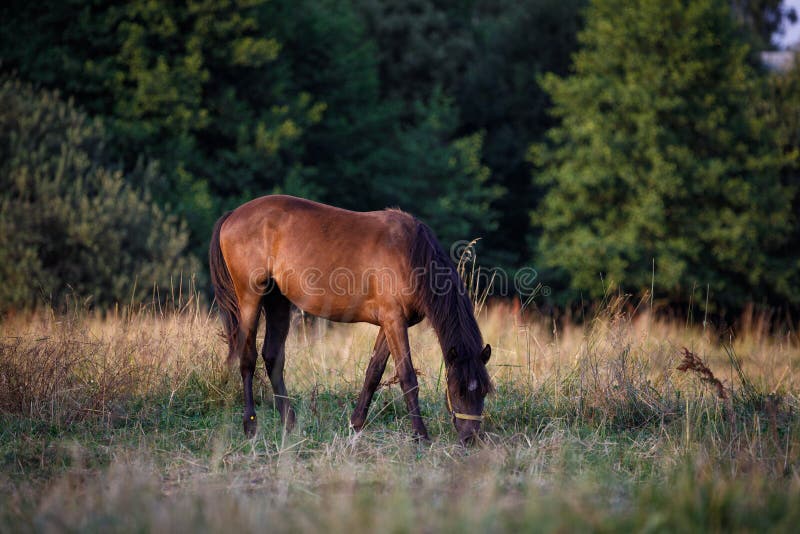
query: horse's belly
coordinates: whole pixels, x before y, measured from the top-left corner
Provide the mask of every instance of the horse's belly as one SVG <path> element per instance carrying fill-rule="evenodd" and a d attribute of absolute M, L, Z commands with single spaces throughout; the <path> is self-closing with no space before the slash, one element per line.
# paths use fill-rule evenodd
<path fill-rule="evenodd" d="M 307 313 L 334 321 L 350 323 L 355 322 L 366 322 L 378 324 L 378 312 L 370 306 L 354 302 L 348 302 L 332 301 L 329 299 L 310 299 L 306 296 L 301 296 L 297 298 L 288 297 L 296 306 Z"/>
<path fill-rule="evenodd" d="M 377 307 L 370 298 L 363 295 L 349 294 L 345 292 L 323 291 L 318 292 L 311 288 L 291 285 L 280 287 L 282 293 L 297 307 L 307 313 L 334 321 L 351 323 L 356 322 L 366 322 L 378 324 L 379 316 Z"/>
<path fill-rule="evenodd" d="M 377 262 L 372 265 L 347 264 L 348 258 L 338 258 L 333 262 L 326 262 L 319 258 L 309 258 L 289 264 L 276 261 L 270 273 L 281 292 L 294 304 L 305 312 L 339 322 L 367 322 L 379 325 L 382 315 L 407 316 L 413 292 L 409 291 L 408 277 L 398 265 L 387 266 L 382 262 Z"/>

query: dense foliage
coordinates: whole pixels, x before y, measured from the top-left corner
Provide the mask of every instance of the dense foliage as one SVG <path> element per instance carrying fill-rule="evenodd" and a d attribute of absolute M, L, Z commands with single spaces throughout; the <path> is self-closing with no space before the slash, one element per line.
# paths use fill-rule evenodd
<path fill-rule="evenodd" d="M 430 223 L 445 243 L 480 236 L 483 261 L 510 268 L 534 264 L 561 304 L 578 295 L 601 295 L 601 276 L 635 292 L 650 287 L 654 259 L 656 289 L 675 302 L 685 302 L 692 287 L 711 287 L 714 300 L 734 308 L 750 300 L 778 305 L 798 302 L 797 129 L 791 110 L 800 93 L 797 83 L 761 71 L 755 52 L 769 43 L 786 11 L 780 0 L 635 2 L 571 0 L 408 0 L 263 0 L 111 2 L 78 0 L 30 2 L 13 0 L 0 6 L 0 72 L 22 82 L 34 108 L 59 91 L 86 113 L 102 144 L 102 160 L 93 163 L 115 176 L 126 193 L 155 209 L 182 240 L 186 223 L 189 242 L 176 248 L 190 260 L 203 257 L 213 221 L 224 211 L 256 196 L 282 191 L 362 211 L 398 205 Z M 103 288 L 89 270 L 54 274 L 49 287 L 76 287 L 99 302 L 112 302 L 141 272 L 132 263 L 120 272 L 117 289 Z M 61 173 L 62 192 L 79 195 L 83 173 Z M 37 280 L 22 266 L 15 274 L 3 272 L 3 283 L 12 280 Z M 31 301 L 2 297 L 6 309 Z"/>
<path fill-rule="evenodd" d="M 124 4 L 69 2 L 20 3 L 3 13 L 1 53 L 8 65 L 27 79 L 62 88 L 93 114 L 105 119 L 114 135 L 114 149 L 128 167 L 143 157 L 160 161 L 166 180 L 152 185 L 159 197 L 191 225 L 194 252 L 202 254 L 211 224 L 221 211 L 252 197 L 279 191 L 325 200 L 350 208 L 373 209 L 396 204 L 408 207 L 433 224 L 443 223 L 441 232 L 446 240 L 494 228 L 494 217 L 489 205 L 500 194 L 497 186 L 484 187 L 490 172 L 480 163 L 482 138 L 478 131 L 459 137 L 457 110 L 430 86 L 424 100 L 411 106 L 414 120 L 400 121 L 406 111 L 398 100 L 381 98 L 377 50 L 354 6 L 334 1 L 259 0 L 247 2 L 133 2 Z M 18 35 L 32 35 L 33 39 L 21 41 Z"/>
<path fill-rule="evenodd" d="M 154 284 L 167 288 L 179 282 L 182 275 L 188 279 L 198 268 L 198 263 L 186 255 L 187 233 L 174 216 L 165 214 L 147 195 L 132 188 L 129 181 L 155 175 L 156 168 L 149 166 L 127 177 L 106 163 L 104 151 L 105 133 L 101 125 L 59 98 L 58 94 L 47 91 L 35 92 L 29 86 L 18 81 L 0 81 L 0 276 L 0 310 L 33 305 L 43 297 L 57 304 L 70 293 L 82 298 L 89 295 L 102 304 L 121 300 L 134 301 L 149 296 Z M 132 292 L 137 283 L 143 287 L 138 296 Z"/>
<path fill-rule="evenodd" d="M 542 261 L 567 273 L 570 287 L 596 297 L 615 284 L 636 291 L 655 285 L 656 293 L 669 295 L 673 301 L 690 298 L 692 287 L 711 292 L 716 303 L 728 305 L 765 298 L 800 303 L 797 285 L 789 282 L 798 266 L 776 260 L 797 224 L 791 203 L 797 191 L 782 179 L 782 173 L 795 165 L 796 153 L 781 151 L 774 127 L 756 104 L 764 100 L 763 85 L 748 63 L 748 50 L 722 0 L 625 0 L 596 0 L 588 13 L 586 29 L 580 34 L 581 50 L 574 57 L 574 74 L 563 79 L 550 74 L 544 81 L 561 124 L 549 132 L 550 145 L 537 147 L 532 155 L 543 170 L 537 179 L 549 192 L 532 218 L 544 230 L 539 244 Z"/>

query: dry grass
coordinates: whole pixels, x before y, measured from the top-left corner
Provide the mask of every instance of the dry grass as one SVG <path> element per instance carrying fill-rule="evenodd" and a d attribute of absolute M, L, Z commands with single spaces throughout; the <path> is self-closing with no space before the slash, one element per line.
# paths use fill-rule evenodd
<path fill-rule="evenodd" d="M 244 439 L 240 426 L 240 383 L 223 365 L 226 351 L 216 318 L 195 305 L 167 312 L 149 309 L 103 317 L 80 312 L 62 316 L 44 313 L 10 319 L 0 325 L 0 498 L 0 531 L 130 530 L 278 531 L 469 530 L 585 530 L 631 528 L 643 530 L 788 528 L 797 523 L 800 492 L 797 404 L 800 352 L 796 335 L 771 333 L 761 324 L 722 344 L 718 333 L 640 314 L 629 316 L 624 299 L 617 299 L 587 325 L 555 325 L 544 318 L 522 319 L 512 305 L 485 306 L 479 322 L 493 352 L 489 368 L 498 389 L 487 405 L 486 443 L 470 450 L 460 448 L 443 407 L 441 358 L 432 331 L 424 325 L 411 330 L 412 351 L 420 374 L 422 408 L 434 443 L 414 444 L 398 386 L 387 384 L 376 396 L 365 431 L 353 436 L 347 424 L 377 330 L 369 325 L 336 325 L 297 317 L 288 342 L 287 384 L 299 417 L 295 432 L 283 436 L 266 381 L 256 384 L 261 429 L 253 440 Z M 700 376 L 679 371 L 689 353 Z"/>

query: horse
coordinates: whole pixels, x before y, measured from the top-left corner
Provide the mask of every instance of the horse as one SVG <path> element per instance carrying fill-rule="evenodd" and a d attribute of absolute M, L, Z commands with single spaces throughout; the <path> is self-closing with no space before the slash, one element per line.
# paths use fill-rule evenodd
<path fill-rule="evenodd" d="M 248 438 L 254 436 L 257 426 L 252 390 L 252 382 L 257 361 L 256 334 L 262 311 L 267 324 L 262 353 L 284 430 L 291 431 L 296 421 L 284 381 L 285 343 L 289 329 L 292 304 L 306 313 L 338 322 L 367 322 L 379 327 L 362 388 L 349 423 L 356 432 L 362 431 L 373 395 L 380 382 L 390 353 L 392 355 L 415 438 L 429 442 L 429 435 L 420 412 L 417 379 L 409 347 L 408 328 L 427 318 L 438 338 L 446 370 L 445 400 L 461 443 L 473 442 L 480 429 L 485 397 L 493 388 L 486 366 L 492 351 L 488 344 L 484 346 L 471 301 L 454 264 L 427 225 L 399 209 L 365 212 L 355 212 L 287 195 L 271 195 L 254 199 L 223 215 L 214 226 L 209 251 L 210 275 L 229 350 L 228 361 L 233 367 L 238 359 L 244 392 L 243 429 Z"/>

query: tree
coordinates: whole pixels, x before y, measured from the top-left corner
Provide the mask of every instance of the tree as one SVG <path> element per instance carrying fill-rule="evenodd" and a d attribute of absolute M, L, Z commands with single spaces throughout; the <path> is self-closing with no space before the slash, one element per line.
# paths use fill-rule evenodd
<path fill-rule="evenodd" d="M 460 200 L 480 191 L 487 170 L 480 165 L 480 136 L 457 133 L 457 124 L 448 118 L 446 127 L 433 124 L 441 114 L 428 93 L 418 104 L 383 94 L 377 48 L 365 29 L 366 22 L 350 3 L 330 0 L 259 0 L 244 2 L 149 2 L 88 4 L 69 0 L 65 2 L 17 3 L 0 9 L 0 52 L 5 70 L 16 70 L 25 78 L 63 90 L 107 124 L 110 134 L 107 156 L 121 162 L 126 170 L 136 169 L 140 160 L 160 162 L 161 178 L 145 184 L 166 209 L 189 221 L 192 252 L 201 257 L 214 219 L 223 210 L 259 195 L 280 192 L 310 197 L 354 209 L 375 209 L 398 204 L 411 212 L 434 215 L 451 228 L 469 228 L 461 239 L 494 226 L 494 215 L 482 198 L 495 198 L 496 188 L 488 189 L 475 206 L 460 206 Z M 415 191 L 424 195 L 403 195 L 403 187 L 413 181 Z M 430 196 L 445 195 L 436 211 L 430 205 Z M 417 115 L 416 111 L 436 108 L 437 118 Z M 429 154 L 413 144 L 423 138 Z M 445 113 L 459 117 L 451 105 Z"/>
<path fill-rule="evenodd" d="M 458 131 L 459 115 L 453 101 L 435 86 L 419 85 L 419 92 L 405 100 L 396 80 L 379 77 L 381 52 L 367 31 L 368 23 L 350 5 L 330 0 L 302 1 L 276 0 L 270 4 L 278 12 L 271 19 L 279 21 L 275 33 L 286 48 L 277 63 L 285 62 L 293 74 L 297 90 L 310 92 L 327 107 L 320 122 L 309 127 L 304 138 L 309 167 L 313 165 L 321 198 L 346 208 L 371 210 L 396 205 L 430 222 L 443 240 L 452 241 L 481 235 L 495 227 L 497 215 L 490 205 L 501 193 L 501 188 L 489 183 L 490 171 L 482 162 L 482 134 L 473 132 L 463 135 Z M 404 82 L 410 88 L 416 83 L 408 77 Z"/>
<path fill-rule="evenodd" d="M 140 160 L 159 160 L 162 171 L 160 180 L 147 184 L 164 206 L 188 221 L 192 234 L 192 249 L 202 256 L 211 226 L 221 209 L 279 188 L 287 192 L 307 190 L 306 183 L 313 170 L 304 169 L 302 135 L 309 125 L 319 122 L 326 108 L 308 93 L 295 90 L 287 64 L 276 64 L 282 49 L 268 15 L 271 7 L 265 0 L 241 2 L 172 2 L 88 3 L 72 0 L 64 2 L 12 2 L 0 10 L 0 52 L 5 70 L 16 70 L 23 78 L 63 90 L 95 116 L 103 118 L 111 134 L 109 156 L 118 158 L 127 169 L 134 169 Z"/>
<path fill-rule="evenodd" d="M 751 107 L 753 115 L 759 118 L 765 132 L 775 139 L 776 145 L 785 158 L 787 163 L 782 169 L 781 176 L 791 203 L 789 222 L 792 226 L 791 234 L 780 249 L 772 256 L 773 270 L 776 274 L 777 293 L 781 295 L 797 295 L 800 291 L 800 222 L 800 117 L 797 112 L 800 108 L 800 61 L 796 57 L 793 67 L 785 72 L 776 72 L 768 75 L 763 85 L 764 93 Z"/>
<path fill-rule="evenodd" d="M 186 257 L 188 231 L 154 204 L 148 194 L 134 189 L 118 170 L 104 165 L 106 133 L 101 123 L 90 119 L 71 103 L 62 101 L 56 92 L 35 91 L 28 85 L 13 79 L 0 80 L 0 312 L 35 305 L 44 297 L 57 304 L 69 293 L 81 298 L 90 297 L 98 305 L 149 298 L 154 284 L 164 288 L 179 283 L 182 274 L 186 280 L 198 269 L 197 263 Z M 155 180 L 156 168 L 147 165 L 141 172 Z M 132 291 L 136 285 L 144 289 L 137 294 Z"/>
<path fill-rule="evenodd" d="M 774 47 L 773 38 L 776 32 L 783 32 L 786 23 L 792 24 L 796 23 L 797 17 L 796 10 L 792 7 L 786 8 L 783 0 L 731 0 L 730 4 L 736 18 L 749 33 L 748 37 L 756 48 L 760 50 Z"/>
<path fill-rule="evenodd" d="M 407 127 L 398 135 L 396 150 L 383 158 L 383 178 L 374 184 L 383 205 L 403 207 L 422 219 L 435 229 L 440 240 L 447 244 L 480 236 L 496 228 L 497 214 L 490 204 L 504 193 L 501 187 L 490 183 L 490 169 L 481 162 L 483 136 L 479 133 L 453 139 L 458 122 L 457 112 L 449 98 L 437 92 L 428 104 L 417 103 L 417 114 L 423 118 L 420 123 Z"/>
<path fill-rule="evenodd" d="M 383 169 L 381 162 L 385 153 L 394 151 L 398 107 L 381 99 L 376 46 L 365 32 L 363 20 L 349 3 L 330 0 L 271 0 L 264 18 L 271 21 L 274 33 L 283 45 L 283 51 L 276 61 L 276 67 L 290 73 L 292 91 L 312 95 L 324 108 L 321 119 L 307 129 L 300 140 L 303 147 L 297 164 L 309 171 L 310 193 L 314 198 L 352 209 L 365 210 L 380 208 L 375 193 L 374 182 L 381 180 Z"/>
<path fill-rule="evenodd" d="M 407 104 L 407 118 L 413 119 L 413 102 L 427 102 L 436 89 L 451 95 L 460 82 L 469 62 L 475 59 L 475 44 L 470 25 L 475 1 L 419 0 L 400 2 L 389 0 L 353 0 L 366 22 L 368 33 L 377 43 L 382 94 L 386 97 L 399 100 Z"/>
<path fill-rule="evenodd" d="M 571 289 L 600 296 L 610 284 L 638 292 L 650 288 L 655 263 L 655 290 L 684 303 L 693 287 L 710 288 L 715 302 L 728 306 L 775 296 L 797 303 L 800 297 L 775 282 L 782 278 L 772 257 L 786 242 L 792 229 L 791 192 L 780 177 L 787 160 L 762 120 L 751 112 L 752 101 L 758 98 L 760 79 L 747 63 L 748 48 L 741 40 L 727 2 L 720 0 L 636 0 L 594 0 L 587 14 L 587 27 L 580 35 L 581 50 L 574 56 L 574 75 L 564 78 L 548 75 L 543 82 L 554 103 L 554 114 L 562 123 L 548 133 L 549 143 L 532 148 L 531 156 L 538 167 L 536 182 L 549 189 L 540 209 L 532 213 L 532 221 L 543 231 L 537 254 L 543 264 L 561 269 Z"/>
<path fill-rule="evenodd" d="M 386 98 L 397 100 L 402 108 L 399 119 L 408 136 L 426 136 L 432 122 L 427 113 L 452 114 L 457 120 L 446 119 L 447 129 L 438 128 L 453 139 L 472 138 L 481 140 L 480 163 L 491 171 L 482 187 L 490 191 L 489 213 L 498 219 L 493 224 L 472 226 L 472 236 L 483 236 L 488 247 L 480 256 L 495 265 L 516 266 L 527 259 L 525 237 L 529 230 L 528 206 L 538 196 L 530 181 L 530 166 L 524 158 L 530 142 L 539 141 L 552 121 L 547 114 L 549 99 L 537 82 L 544 72 L 566 73 L 570 55 L 576 44 L 575 37 L 584 0 L 526 0 L 478 1 L 418 0 L 400 3 L 390 0 L 355 0 L 366 21 L 367 31 L 377 44 L 382 95 Z M 449 110 L 442 110 L 441 96 L 447 97 Z M 462 205 L 465 211 L 478 208 Z"/>
<path fill-rule="evenodd" d="M 543 141 L 545 132 L 556 123 L 549 114 L 550 98 L 538 82 L 545 73 L 567 75 L 571 56 L 577 46 L 577 33 L 581 26 L 585 0 L 494 0 L 476 2 L 471 20 L 474 45 L 474 53 L 453 93 L 461 116 L 460 132 L 484 132 L 483 162 L 492 170 L 492 183 L 501 186 L 508 192 L 491 205 L 499 214 L 497 229 L 486 236 L 485 243 L 492 245 L 492 252 L 487 255 L 492 261 L 508 266 L 519 266 L 530 258 L 530 250 L 526 245 L 526 235 L 531 245 L 535 245 L 535 236 L 531 236 L 528 211 L 537 206 L 543 190 L 530 180 L 531 168 L 526 156 L 529 144 Z"/>

